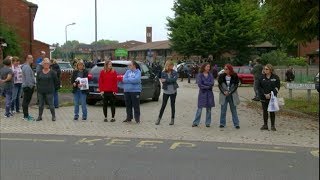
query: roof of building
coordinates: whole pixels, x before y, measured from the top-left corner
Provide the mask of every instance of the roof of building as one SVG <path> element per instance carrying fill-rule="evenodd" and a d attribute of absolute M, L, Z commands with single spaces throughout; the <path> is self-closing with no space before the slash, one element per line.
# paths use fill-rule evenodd
<path fill-rule="evenodd" d="M 119 48 L 130 49 L 130 48 L 144 44 L 146 43 L 138 41 L 133 40 L 129 40 L 131 41 L 128 41 L 120 43 L 108 45 L 101 48 L 98 48 L 98 51 L 109 50 L 114 50 Z"/>
<path fill-rule="evenodd" d="M 143 44 L 138 46 L 133 47 L 127 50 L 130 51 L 138 51 L 151 49 L 152 50 L 166 49 L 170 49 L 170 41 L 168 40 L 165 40 L 161 41 L 156 41 L 148 43 Z"/>
<path fill-rule="evenodd" d="M 30 7 L 38 7 L 38 5 L 33 3 L 26 0 L 21 0 L 24 2 Z"/>

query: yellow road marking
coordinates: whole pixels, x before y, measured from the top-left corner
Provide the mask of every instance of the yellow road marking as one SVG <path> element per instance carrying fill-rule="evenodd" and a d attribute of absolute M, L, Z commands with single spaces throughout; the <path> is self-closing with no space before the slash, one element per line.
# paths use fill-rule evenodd
<path fill-rule="evenodd" d="M 156 144 L 154 143 L 156 143 L 160 144 L 164 142 L 163 141 L 141 141 L 135 146 L 138 147 L 143 147 L 150 148 L 154 148 L 154 149 L 158 147 L 154 145 Z"/>
<path fill-rule="evenodd" d="M 319 157 L 319 150 L 315 150 L 310 152 L 313 156 L 318 157 Z"/>
<path fill-rule="evenodd" d="M 282 150 L 266 149 L 260 149 L 248 148 L 244 148 L 228 147 L 218 147 L 218 149 L 227 150 L 232 150 L 245 151 L 249 151 L 264 152 L 279 153 L 283 153 L 294 154 L 297 152 L 291 151 Z"/>
<path fill-rule="evenodd" d="M 103 139 L 92 139 L 82 138 L 82 139 L 76 142 L 76 144 L 85 143 L 91 146 L 92 145 L 94 145 L 94 142 L 100 141 Z"/>
<path fill-rule="evenodd" d="M 66 141 L 62 139 L 58 140 L 60 139 L 36 139 L 20 138 L 0 138 L 0 140 L 13 141 L 26 141 L 41 142 L 64 142 Z"/>
<path fill-rule="evenodd" d="M 187 147 L 191 148 L 196 147 L 196 145 L 192 143 L 184 142 L 175 142 L 175 144 L 174 142 L 170 148 L 172 150 L 177 148 L 178 147 Z"/>

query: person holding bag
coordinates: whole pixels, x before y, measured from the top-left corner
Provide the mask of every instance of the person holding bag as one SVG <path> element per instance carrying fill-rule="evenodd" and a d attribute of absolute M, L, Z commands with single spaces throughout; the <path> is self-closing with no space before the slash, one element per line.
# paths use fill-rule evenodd
<path fill-rule="evenodd" d="M 274 72 L 274 68 L 271 64 L 267 64 L 263 69 L 264 73 L 258 80 L 258 88 L 261 104 L 262 102 L 263 116 L 264 123 L 263 126 L 259 129 L 264 130 L 269 130 L 268 128 L 268 108 L 272 94 L 273 91 L 273 95 L 276 97 L 280 88 L 280 81 L 279 77 L 275 74 L 272 72 Z M 275 112 L 269 112 L 270 113 L 271 125 L 271 129 L 272 131 L 276 131 L 275 124 Z"/>
<path fill-rule="evenodd" d="M 73 85 L 73 89 L 72 92 L 74 96 L 74 120 L 78 120 L 79 116 L 79 104 L 81 104 L 82 110 L 82 120 L 87 120 L 87 113 L 86 98 L 88 91 L 89 90 L 81 90 L 82 87 L 86 85 L 84 84 L 82 84 L 79 80 L 79 78 L 88 78 L 88 72 L 85 68 L 85 66 L 83 60 L 79 60 L 76 65 L 76 70 L 74 70 L 71 79 L 71 84 Z"/>
<path fill-rule="evenodd" d="M 99 81 L 99 90 L 101 94 L 103 97 L 103 104 L 104 122 L 108 122 L 107 115 L 108 104 L 110 101 L 112 117 L 110 121 L 111 122 L 115 122 L 115 100 L 116 102 L 115 96 L 118 91 L 117 77 L 117 73 L 116 72 L 113 68 L 112 66 L 112 62 L 109 60 L 107 60 L 104 65 L 104 69 L 100 72 Z"/>

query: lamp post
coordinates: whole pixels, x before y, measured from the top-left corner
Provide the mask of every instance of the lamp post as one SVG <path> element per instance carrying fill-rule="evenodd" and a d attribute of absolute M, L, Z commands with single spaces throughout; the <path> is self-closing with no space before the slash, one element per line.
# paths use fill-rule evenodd
<path fill-rule="evenodd" d="M 66 60 L 68 60 L 68 56 L 67 45 L 67 27 L 73 25 L 77 24 L 73 22 L 74 23 L 68 24 L 65 26 L 65 34 L 66 40 L 65 44 L 66 56 Z"/>
<path fill-rule="evenodd" d="M 95 45 L 94 50 L 95 48 L 95 55 L 97 61 L 98 59 L 97 44 L 97 0 L 95 0 Z"/>

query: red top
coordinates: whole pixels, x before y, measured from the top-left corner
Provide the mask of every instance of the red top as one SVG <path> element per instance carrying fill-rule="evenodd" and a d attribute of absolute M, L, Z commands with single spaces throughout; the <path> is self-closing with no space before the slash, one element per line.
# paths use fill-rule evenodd
<path fill-rule="evenodd" d="M 117 79 L 117 74 L 114 70 L 106 72 L 107 71 L 103 70 L 100 72 L 99 81 L 99 91 L 102 92 L 113 92 L 117 93 L 118 92 Z"/>

